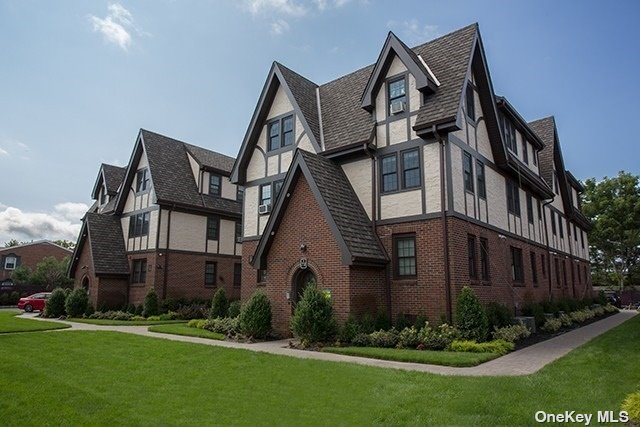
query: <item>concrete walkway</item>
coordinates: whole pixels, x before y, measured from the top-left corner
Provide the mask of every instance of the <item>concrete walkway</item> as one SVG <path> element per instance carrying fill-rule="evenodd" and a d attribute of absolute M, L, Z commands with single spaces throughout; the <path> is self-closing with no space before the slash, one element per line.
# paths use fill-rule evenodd
<path fill-rule="evenodd" d="M 370 366 L 447 375 L 466 376 L 512 376 L 532 374 L 597 336 L 625 322 L 637 314 L 635 310 L 624 310 L 617 314 L 548 340 L 511 353 L 478 366 L 465 368 L 381 360 L 289 348 L 289 340 L 284 340 L 256 343 L 251 344 L 149 332 L 147 326 L 104 326 L 57 320 L 53 321 L 69 324 L 71 328 L 49 331 L 59 333 L 71 330 L 90 331 L 113 331 L 169 340 L 254 351 L 299 358 L 352 363 Z M 22 314 L 23 317 L 50 321 L 54 319 L 41 319 L 32 314 Z"/>

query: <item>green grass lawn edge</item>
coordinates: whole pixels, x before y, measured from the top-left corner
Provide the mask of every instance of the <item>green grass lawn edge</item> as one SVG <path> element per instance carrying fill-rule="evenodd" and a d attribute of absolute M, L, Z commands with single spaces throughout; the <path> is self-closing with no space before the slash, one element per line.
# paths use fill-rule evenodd
<path fill-rule="evenodd" d="M 208 330 L 190 327 L 184 324 L 166 324 L 162 325 L 150 326 L 147 331 L 160 333 L 203 338 L 218 340 L 224 340 L 225 336 L 221 334 L 214 332 Z"/>
<path fill-rule="evenodd" d="M 5 334 L 23 332 L 36 332 L 68 328 L 71 326 L 60 323 L 48 321 L 43 321 L 20 317 L 17 316 L 22 312 L 17 310 L 2 310 L 0 313 L 0 334 Z"/>
<path fill-rule="evenodd" d="M 152 325 L 175 324 L 182 324 L 188 322 L 185 320 L 122 320 L 98 319 L 78 318 L 70 318 L 66 321 L 81 323 L 97 325 L 112 326 L 143 326 Z"/>
<path fill-rule="evenodd" d="M 323 349 L 324 352 L 346 355 L 394 361 L 460 367 L 473 367 L 501 356 L 496 353 L 476 353 L 441 351 L 418 350 L 404 349 L 364 347 L 328 347 Z"/>

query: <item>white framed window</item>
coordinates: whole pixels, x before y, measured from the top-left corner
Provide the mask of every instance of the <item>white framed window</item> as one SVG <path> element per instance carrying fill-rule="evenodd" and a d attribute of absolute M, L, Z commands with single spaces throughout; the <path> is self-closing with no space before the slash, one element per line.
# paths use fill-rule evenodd
<path fill-rule="evenodd" d="M 8 256 L 5 258 L 4 269 L 7 270 L 14 270 L 16 267 L 17 262 L 17 258 L 13 256 Z"/>

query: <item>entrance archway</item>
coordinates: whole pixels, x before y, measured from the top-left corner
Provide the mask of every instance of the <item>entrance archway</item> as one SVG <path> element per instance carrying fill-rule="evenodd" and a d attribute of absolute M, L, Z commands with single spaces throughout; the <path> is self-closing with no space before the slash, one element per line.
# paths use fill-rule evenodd
<path fill-rule="evenodd" d="M 316 277 L 314 273 L 310 268 L 306 268 L 298 271 L 294 276 L 291 298 L 294 306 L 300 300 L 305 289 L 311 281 L 312 282 L 317 283 Z"/>
<path fill-rule="evenodd" d="M 86 275 L 82 280 L 81 285 L 84 290 L 89 294 L 90 287 L 89 284 L 89 279 Z"/>

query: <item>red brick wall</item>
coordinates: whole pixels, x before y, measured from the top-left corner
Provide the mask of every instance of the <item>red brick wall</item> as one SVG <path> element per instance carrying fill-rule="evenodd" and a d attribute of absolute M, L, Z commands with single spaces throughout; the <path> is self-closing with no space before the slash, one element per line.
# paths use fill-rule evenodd
<path fill-rule="evenodd" d="M 93 306 L 101 310 L 102 308 L 119 310 L 126 307 L 127 301 L 127 294 L 128 278 L 120 278 L 98 277 L 98 289 L 97 296 L 98 305 Z"/>
<path fill-rule="evenodd" d="M 99 287 L 98 278 L 94 275 L 93 262 L 91 256 L 90 245 L 88 241 L 87 241 L 78 255 L 77 267 L 75 271 L 75 275 L 73 277 L 75 288 L 81 287 L 84 279 L 87 278 L 89 282 L 89 301 L 94 308 L 97 307 L 98 299 L 98 291 Z"/>
<path fill-rule="evenodd" d="M 33 270 L 34 270 L 39 262 L 46 257 L 52 256 L 61 261 L 63 258 L 72 256 L 72 252 L 69 251 L 55 245 L 47 243 L 37 243 L 19 247 L 3 248 L 0 252 L 0 260 L 1 258 L 10 254 L 14 254 L 20 258 L 19 265 L 26 266 Z M 4 263 L 0 267 L 0 281 L 10 279 L 13 270 L 4 270 Z"/>

